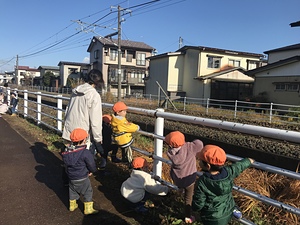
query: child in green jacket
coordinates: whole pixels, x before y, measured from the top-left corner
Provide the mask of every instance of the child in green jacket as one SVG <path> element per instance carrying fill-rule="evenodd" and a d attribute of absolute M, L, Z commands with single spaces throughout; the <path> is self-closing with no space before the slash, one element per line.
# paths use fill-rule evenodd
<path fill-rule="evenodd" d="M 234 179 L 254 162 L 254 159 L 245 158 L 228 166 L 224 166 L 226 159 L 226 154 L 222 148 L 214 145 L 206 145 L 197 156 L 200 161 L 199 163 L 204 173 L 198 179 L 193 198 L 192 207 L 194 211 L 199 211 L 202 222 L 205 225 L 227 225 L 233 216 L 239 219 L 243 216 L 236 208 L 235 202 L 232 193 L 233 184 Z"/>

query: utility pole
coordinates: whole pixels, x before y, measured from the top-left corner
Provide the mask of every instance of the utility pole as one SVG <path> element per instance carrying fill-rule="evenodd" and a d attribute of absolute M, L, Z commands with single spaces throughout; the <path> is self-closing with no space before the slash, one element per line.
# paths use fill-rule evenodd
<path fill-rule="evenodd" d="M 123 11 L 125 10 L 131 13 L 131 11 L 129 10 L 124 9 L 119 6 L 117 7 L 118 11 L 118 31 L 116 34 L 116 32 L 109 35 L 104 36 L 107 37 L 111 37 L 115 35 L 118 34 L 118 68 L 117 70 L 118 74 L 118 87 L 117 98 L 119 102 L 121 99 L 121 77 L 122 73 L 121 64 L 121 24 L 124 20 L 121 19 L 121 11 Z M 112 6 L 111 8 L 117 8 Z"/>
<path fill-rule="evenodd" d="M 15 76 L 16 80 L 16 84 L 19 85 L 19 77 L 18 68 L 19 64 L 18 66 L 19 62 L 19 59 L 17 54 L 16 59 L 16 63 L 15 74 L 16 72 Z"/>
<path fill-rule="evenodd" d="M 122 73 L 121 66 L 121 17 L 120 19 L 121 15 L 121 8 L 122 7 L 118 6 L 118 101 L 122 100 L 121 99 L 121 71 Z"/>

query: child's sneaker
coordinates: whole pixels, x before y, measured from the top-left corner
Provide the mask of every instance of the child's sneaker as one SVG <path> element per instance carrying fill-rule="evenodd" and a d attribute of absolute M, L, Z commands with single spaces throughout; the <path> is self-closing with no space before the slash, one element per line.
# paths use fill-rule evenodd
<path fill-rule="evenodd" d="M 185 217 L 185 223 L 191 224 L 192 223 L 195 221 L 195 217 L 193 216 L 189 217 Z"/>
<path fill-rule="evenodd" d="M 235 208 L 233 211 L 233 217 L 237 219 L 241 219 L 242 217 L 242 213 L 239 209 Z"/>

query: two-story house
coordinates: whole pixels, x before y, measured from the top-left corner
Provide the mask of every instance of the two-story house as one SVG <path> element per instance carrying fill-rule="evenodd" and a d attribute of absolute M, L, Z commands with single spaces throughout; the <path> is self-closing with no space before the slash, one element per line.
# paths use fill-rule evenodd
<path fill-rule="evenodd" d="M 121 95 L 141 94 L 145 94 L 145 87 L 144 78 L 148 75 L 149 61 L 146 60 L 146 58 L 152 56 L 155 50 L 154 48 L 142 42 L 139 42 L 127 40 L 121 40 L 120 44 L 121 50 Z M 98 36 L 94 36 L 87 50 L 90 54 L 90 62 L 93 68 L 99 69 L 103 74 L 104 81 L 108 91 L 109 91 L 115 94 L 117 93 L 118 87 L 118 40 L 105 38 Z"/>
<path fill-rule="evenodd" d="M 244 100 L 251 96 L 254 79 L 244 73 L 245 71 L 256 68 L 262 65 L 262 58 L 265 57 L 261 54 L 237 51 L 199 46 L 184 46 L 175 52 L 162 54 L 147 58 L 150 60 L 150 69 L 149 76 L 146 83 L 146 94 L 151 94 L 156 95 L 159 91 L 157 81 L 168 94 L 172 98 L 176 96 L 195 98 L 204 98 Z"/>
<path fill-rule="evenodd" d="M 258 95 L 264 92 L 269 101 L 274 103 L 281 104 L 296 105 L 300 105 L 300 43 L 275 49 L 263 52 L 268 55 L 268 64 L 262 67 L 253 70 L 247 71 L 248 75 L 255 77 L 254 90 L 253 88 L 254 95 Z"/>

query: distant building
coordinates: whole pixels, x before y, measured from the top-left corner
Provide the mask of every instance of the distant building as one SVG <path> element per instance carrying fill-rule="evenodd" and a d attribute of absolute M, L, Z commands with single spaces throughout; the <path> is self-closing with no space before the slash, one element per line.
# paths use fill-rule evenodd
<path fill-rule="evenodd" d="M 34 79 L 39 80 L 40 76 L 40 72 L 39 70 L 35 68 L 31 68 L 28 66 L 18 66 L 15 73 L 16 75 L 16 84 L 19 85 L 34 85 L 35 81 L 36 80 Z"/>
<path fill-rule="evenodd" d="M 300 105 L 300 43 L 275 49 L 263 52 L 268 55 L 268 64 L 262 67 L 253 70 L 247 71 L 247 74 L 255 78 L 254 91 L 254 95 L 259 95 L 263 93 L 267 96 L 269 102 L 280 104 Z"/>
<path fill-rule="evenodd" d="M 237 51 L 222 49 L 200 46 L 185 46 L 174 52 L 172 52 L 149 57 L 150 63 L 150 71 L 146 83 L 146 94 L 150 94 L 157 95 L 159 90 L 158 83 L 171 98 L 181 97 L 200 98 L 204 98 L 244 100 L 252 96 L 254 78 L 245 74 L 246 71 L 252 69 L 262 66 L 265 62 L 262 60 L 265 55 L 254 53 Z"/>
<path fill-rule="evenodd" d="M 145 90 L 145 86 L 144 79 L 148 75 L 149 65 L 149 61 L 146 60 L 146 58 L 152 56 L 155 50 L 154 48 L 142 42 L 139 42 L 127 40 L 121 40 L 121 95 L 144 94 Z M 118 42 L 116 39 L 112 39 L 104 38 L 98 36 L 93 38 L 87 50 L 90 54 L 90 62 L 92 67 L 100 70 L 103 74 L 105 85 L 110 92 L 117 93 L 118 87 Z"/>
<path fill-rule="evenodd" d="M 40 76 L 39 85 L 43 85 L 43 81 L 44 75 L 48 72 L 52 73 L 54 75 L 55 79 L 55 80 L 52 81 L 55 83 L 51 84 L 51 86 L 55 86 L 56 87 L 60 86 L 60 68 L 57 66 L 40 66 L 39 65 L 38 70 L 40 70 Z M 55 82 L 56 81 L 58 82 Z"/>
<path fill-rule="evenodd" d="M 64 61 L 60 61 L 58 65 L 59 66 L 60 76 L 60 81 L 62 86 L 66 86 L 67 84 L 68 79 L 71 79 L 76 80 L 79 82 L 80 79 L 87 74 L 90 69 L 90 64 L 85 63 L 69 62 Z"/>

